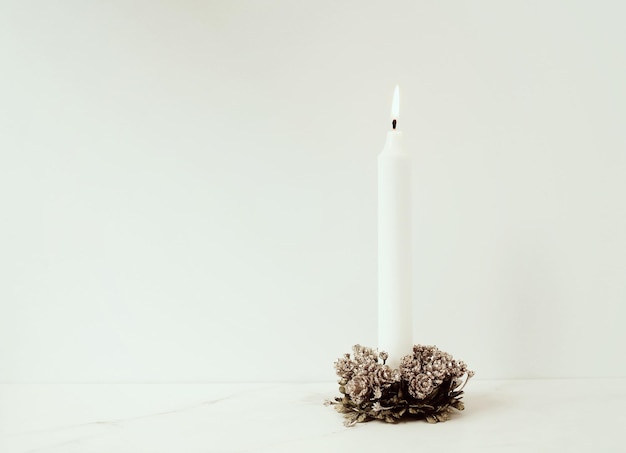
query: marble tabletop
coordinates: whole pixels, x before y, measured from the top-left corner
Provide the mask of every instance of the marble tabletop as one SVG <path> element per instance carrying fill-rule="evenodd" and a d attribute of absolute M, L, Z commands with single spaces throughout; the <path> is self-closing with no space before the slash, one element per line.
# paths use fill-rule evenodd
<path fill-rule="evenodd" d="M 570 451 L 591 452 L 626 451 L 621 435 L 626 427 L 626 379 L 534 380 L 473 380 L 466 386 L 465 411 L 455 413 L 450 421 L 433 425 L 423 422 L 408 422 L 392 425 L 374 421 L 347 428 L 343 426 L 341 415 L 322 403 L 337 394 L 335 383 L 268 383 L 246 384 L 225 383 L 151 384 L 0 384 L 0 453 L 118 453 L 201 452 L 205 453 L 284 452 L 413 452 L 490 451 L 505 452 Z"/>

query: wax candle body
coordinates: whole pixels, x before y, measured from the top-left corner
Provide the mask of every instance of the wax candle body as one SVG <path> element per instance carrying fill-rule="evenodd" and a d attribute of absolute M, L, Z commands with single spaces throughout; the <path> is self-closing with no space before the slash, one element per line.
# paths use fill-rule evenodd
<path fill-rule="evenodd" d="M 413 340 L 412 333 L 411 234 L 411 188 L 410 157 L 402 145 L 402 135 L 400 131 L 393 130 L 388 132 L 385 145 L 378 158 L 378 313 L 379 350 L 387 351 L 389 355 L 387 363 L 393 367 L 397 367 L 402 356 L 412 353 Z"/>

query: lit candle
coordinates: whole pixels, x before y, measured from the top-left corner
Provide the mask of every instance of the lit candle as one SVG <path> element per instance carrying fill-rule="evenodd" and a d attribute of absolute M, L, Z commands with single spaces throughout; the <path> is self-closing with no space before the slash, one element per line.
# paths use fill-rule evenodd
<path fill-rule="evenodd" d="M 388 132 L 385 145 L 378 158 L 378 336 L 378 349 L 387 352 L 389 356 L 387 363 L 393 367 L 397 367 L 402 356 L 412 353 L 412 334 L 411 233 L 411 193 L 410 155 L 402 148 L 402 134 L 397 128 L 399 113 L 399 89 L 396 85 L 393 98 L 391 116 L 392 129 Z"/>

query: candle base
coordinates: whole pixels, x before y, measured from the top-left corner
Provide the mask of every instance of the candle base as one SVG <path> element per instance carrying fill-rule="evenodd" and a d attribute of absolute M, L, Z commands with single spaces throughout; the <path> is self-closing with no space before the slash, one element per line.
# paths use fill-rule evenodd
<path fill-rule="evenodd" d="M 435 423 L 448 420 L 453 409 L 464 410 L 464 405 L 461 400 L 465 384 L 474 374 L 463 362 L 457 361 L 449 354 L 439 350 L 434 346 L 414 345 L 412 354 L 402 357 L 399 368 L 394 369 L 385 364 L 388 358 L 387 353 L 355 344 L 352 355 L 346 354 L 335 362 L 336 371 L 339 377 L 339 391 L 343 395 L 325 403 L 334 406 L 336 410 L 345 416 L 345 426 L 352 426 L 357 423 L 373 420 L 380 420 L 390 423 L 411 419 Z"/>

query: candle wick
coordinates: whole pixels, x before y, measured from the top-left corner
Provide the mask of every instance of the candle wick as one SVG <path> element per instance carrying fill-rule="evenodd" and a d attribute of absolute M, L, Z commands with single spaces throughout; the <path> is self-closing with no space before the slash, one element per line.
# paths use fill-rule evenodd
<path fill-rule="evenodd" d="M 394 131 L 396 129 L 396 125 L 397 123 L 396 119 L 393 119 L 392 122 L 392 127 Z"/>

